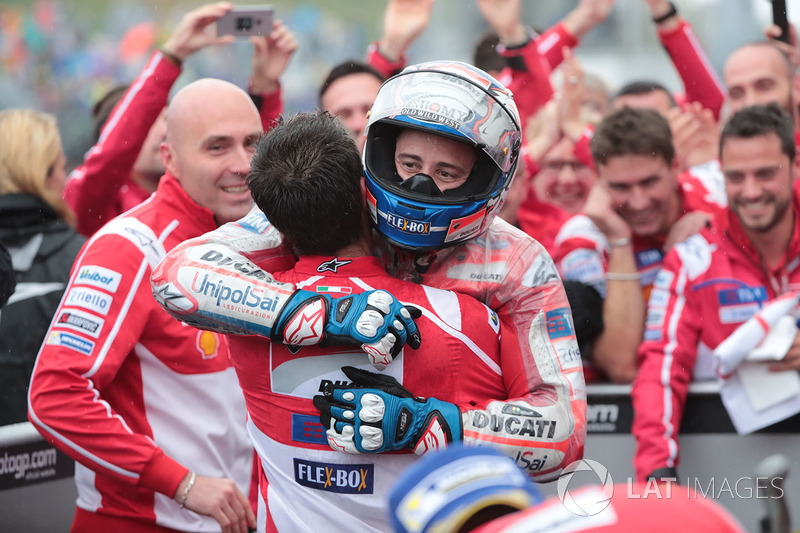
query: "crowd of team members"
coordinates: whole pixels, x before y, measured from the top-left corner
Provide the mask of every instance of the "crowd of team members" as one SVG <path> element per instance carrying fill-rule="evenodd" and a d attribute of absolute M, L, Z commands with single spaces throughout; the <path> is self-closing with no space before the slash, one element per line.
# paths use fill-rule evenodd
<path fill-rule="evenodd" d="M 491 32 L 477 44 L 473 62 L 513 92 L 514 101 L 502 105 L 506 136 L 472 135 L 443 120 L 434 129 L 394 104 L 408 98 L 411 79 L 446 103 L 471 94 L 423 77 L 428 70 L 483 86 L 473 103 L 503 102 L 503 86 L 460 64 L 436 61 L 406 70 L 405 50 L 428 25 L 433 0 L 389 0 L 381 39 L 369 48 L 366 62 L 348 61 L 334 68 L 320 88 L 319 107 L 339 119 L 359 147 L 350 154 L 335 125 L 320 115 L 277 121 L 282 109 L 280 80 L 297 46 L 290 29 L 278 21 L 271 36 L 256 40 L 248 92 L 222 82 L 200 79 L 167 100 L 185 58 L 207 46 L 230 43 L 205 31 L 231 4 L 210 4 L 189 12 L 131 85 L 111 92 L 96 106 L 97 140 L 80 167 L 63 180 L 63 155 L 49 144 L 39 185 L 0 182 L 0 201 L 15 206 L 15 219 L 0 214 L 0 238 L 10 248 L 18 282 L 61 284 L 31 298 L 12 294 L 0 324 L 7 340 L 27 316 L 29 337 L 44 340 L 37 362 L 9 339 L 0 344 L 17 374 L 3 374 L 10 390 L 24 391 L 32 371 L 29 407 L 8 397 L 3 422 L 33 421 L 45 437 L 77 460 L 78 502 L 73 530 L 243 531 L 257 524 L 250 505 L 258 509 L 259 531 L 328 524 L 389 528 L 381 501 L 410 455 L 363 455 L 410 448 L 418 453 L 454 442 L 490 443 L 545 482 L 583 454 L 586 382 L 633 382 L 637 478 L 675 477 L 678 460 L 677 430 L 691 379 L 715 379 L 711 351 L 766 302 L 793 290 L 800 272 L 794 177 L 797 109 L 793 92 L 800 47 L 771 39 L 743 46 L 730 54 L 720 83 L 688 24 L 666 0 L 647 0 L 656 31 L 684 84 L 684 94 L 673 95 L 655 80 L 633 81 L 612 94 L 603 80 L 584 71 L 572 50 L 613 8 L 613 0 L 582 0 L 561 22 L 539 34 L 523 25 L 520 0 L 477 0 Z M 458 233 L 456 224 L 440 241 L 409 238 L 386 215 L 397 194 L 406 204 L 405 218 L 430 205 L 430 195 L 474 200 L 478 192 L 452 193 L 482 168 L 491 168 L 499 191 L 510 183 L 505 202 L 487 206 L 481 231 Z M 378 424 L 406 408 L 413 427 L 402 439 L 384 426 L 377 436 L 350 401 L 367 393 L 387 404 Z M 261 190 L 268 178 L 330 172 L 324 149 L 335 150 L 340 198 L 319 186 Z M 349 190 L 360 199 L 358 151 L 365 151 L 368 210 L 382 238 L 377 255 L 359 231 L 361 201 L 345 209 Z M 38 232 L 73 244 L 31 253 L 24 269 L 18 252 Z M 0 114 L 0 133 L 31 129 L 32 146 L 40 139 L 33 128 L 9 111 Z M 800 341 L 796 341 L 774 371 L 800 370 Z M 400 381 L 390 383 L 342 366 L 375 368 Z M 41 212 L 48 214 L 20 228 L 20 211 Z M 64 221 L 89 240 L 77 251 Z M 452 352 L 459 357 L 420 364 L 419 358 Z M 252 173 L 249 166 L 261 131 L 276 129 L 259 144 Z M 413 316 L 394 298 L 417 306 Z M 49 261 L 61 268 L 30 268 Z M 261 459 L 250 463 L 253 444 Z M 325 221 L 340 209 L 342 220 Z"/>

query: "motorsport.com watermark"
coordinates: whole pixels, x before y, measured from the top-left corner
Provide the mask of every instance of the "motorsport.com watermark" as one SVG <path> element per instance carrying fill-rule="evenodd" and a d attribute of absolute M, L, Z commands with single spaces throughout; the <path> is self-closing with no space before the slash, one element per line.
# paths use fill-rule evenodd
<path fill-rule="evenodd" d="M 620 484 L 615 485 L 611 475 L 602 463 L 587 459 L 571 462 L 557 482 L 557 489 L 559 498 L 565 508 L 572 513 L 579 516 L 592 516 L 600 513 L 607 507 L 616 491 L 625 490 L 627 499 L 666 499 L 677 498 L 712 499 L 717 500 L 723 497 L 741 499 L 781 499 L 784 495 L 781 477 L 761 477 L 745 476 L 732 480 L 725 478 L 713 478 L 705 481 L 696 478 L 651 480 L 646 483 L 638 483 L 628 477 L 626 485 Z M 573 476 L 579 472 L 587 472 L 586 476 L 595 477 L 591 486 L 570 486 Z M 589 488 L 593 490 L 583 490 Z"/>

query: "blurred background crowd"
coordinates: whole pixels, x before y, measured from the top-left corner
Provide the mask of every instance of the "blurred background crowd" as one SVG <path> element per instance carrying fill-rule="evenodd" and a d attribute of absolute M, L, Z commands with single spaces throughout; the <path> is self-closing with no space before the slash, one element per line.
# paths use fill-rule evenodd
<path fill-rule="evenodd" d="M 57 117 L 69 169 L 77 165 L 92 142 L 90 108 L 108 89 L 132 81 L 148 59 L 153 48 L 163 42 L 185 12 L 199 4 L 182 0 L 120 0 L 112 3 L 98 0 L 2 0 L 0 8 L 0 108 L 27 107 L 51 113 Z M 292 30 L 301 44 L 283 79 L 285 110 L 294 112 L 315 107 L 318 86 L 331 67 L 345 58 L 362 58 L 367 45 L 379 37 L 384 6 L 382 2 L 302 0 L 273 0 L 277 15 Z M 618 0 L 607 20 L 584 38 L 576 53 L 590 72 L 600 76 L 613 91 L 632 79 L 657 79 L 672 90 L 680 90 L 680 82 L 653 29 L 647 5 L 640 0 Z M 683 17 L 691 23 L 718 74 L 727 55 L 742 43 L 763 38 L 763 28 L 771 21 L 771 5 L 765 0 L 675 0 Z M 407 54 L 410 63 L 443 58 L 469 61 L 478 36 L 488 27 L 474 2 L 440 1 L 434 7 L 430 27 L 412 44 Z M 199 77 L 214 76 L 245 86 L 252 47 L 246 40 L 227 47 L 210 47 L 189 58 L 175 89 Z M 550 27 L 576 6 L 577 0 L 554 2 L 523 2 L 523 20 L 541 28 Z M 800 21 L 800 0 L 787 1 L 789 21 Z M 240 5 L 264 3 L 242 0 Z"/>

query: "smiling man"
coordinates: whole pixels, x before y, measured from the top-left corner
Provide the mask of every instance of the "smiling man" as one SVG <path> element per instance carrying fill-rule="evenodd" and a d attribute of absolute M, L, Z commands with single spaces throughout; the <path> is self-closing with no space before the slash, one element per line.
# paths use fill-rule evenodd
<path fill-rule="evenodd" d="M 793 116 L 792 101 L 792 81 L 794 69 L 790 60 L 778 47 L 769 42 L 757 42 L 744 45 L 729 55 L 724 68 L 724 79 L 729 93 L 728 102 L 731 112 L 735 113 L 748 106 L 776 103 Z"/>
<path fill-rule="evenodd" d="M 720 158 L 730 207 L 716 216 L 711 227 L 677 245 L 666 256 L 648 306 L 647 333 L 639 351 L 642 363 L 633 388 L 634 421 L 633 432 L 638 444 L 634 462 L 638 479 L 675 477 L 679 456 L 677 432 L 682 419 L 689 381 L 716 379 L 712 357 L 713 350 L 766 303 L 786 293 L 800 282 L 800 223 L 797 199 L 792 187 L 800 169 L 793 137 L 791 117 L 775 104 L 745 108 L 734 115 L 721 133 Z M 800 334 L 796 334 L 793 344 L 781 362 L 768 362 L 770 371 L 800 370 Z"/>
<path fill-rule="evenodd" d="M 597 128 L 591 143 L 592 154 L 598 174 L 598 181 L 592 189 L 584 207 L 584 214 L 572 218 L 563 227 L 556 239 L 556 262 L 564 279 L 591 284 L 605 298 L 603 308 L 604 331 L 592 347 L 592 362 L 614 382 L 631 382 L 636 374 L 636 351 L 644 333 L 643 319 L 650 288 L 655 280 L 665 252 L 673 245 L 700 230 L 719 206 L 706 197 L 704 188 L 695 187 L 694 182 L 679 179 L 679 170 L 669 126 L 666 120 L 655 110 L 623 108 L 606 117 Z M 587 367 L 587 378 L 599 376 Z"/>
<path fill-rule="evenodd" d="M 67 290 L 40 351 L 32 377 L 29 398 L 29 418 L 48 441 L 76 460 L 77 509 L 71 531 L 212 531 L 245 532 L 256 520 L 246 498 L 252 469 L 252 449 L 245 431 L 245 404 L 229 359 L 227 340 L 219 334 L 198 330 L 174 320 L 155 303 L 148 281 L 150 271 L 173 246 L 245 215 L 253 203 L 245 183 L 255 142 L 263 131 L 258 113 L 248 94 L 228 82 L 206 78 L 188 85 L 176 94 L 166 113 L 166 140 L 159 149 L 166 172 L 152 198 L 109 222 L 88 241 L 75 262 Z"/>

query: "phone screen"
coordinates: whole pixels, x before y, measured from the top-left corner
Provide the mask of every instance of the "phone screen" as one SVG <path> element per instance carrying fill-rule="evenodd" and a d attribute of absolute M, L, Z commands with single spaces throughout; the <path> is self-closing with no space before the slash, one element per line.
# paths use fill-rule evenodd
<path fill-rule="evenodd" d="M 261 35 L 268 35 L 271 33 L 273 24 L 273 10 L 272 6 L 243 6 L 235 8 L 217 20 L 217 36 L 232 35 L 239 37 L 245 37 Z"/>

